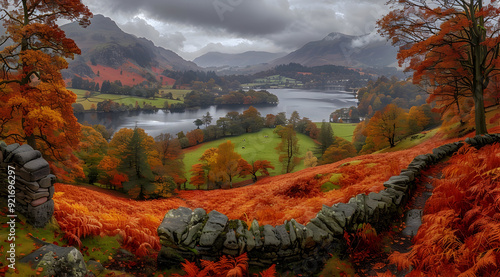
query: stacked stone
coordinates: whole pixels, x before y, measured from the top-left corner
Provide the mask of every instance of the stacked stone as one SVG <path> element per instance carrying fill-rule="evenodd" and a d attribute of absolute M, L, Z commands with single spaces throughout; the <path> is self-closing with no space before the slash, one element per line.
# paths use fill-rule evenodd
<path fill-rule="evenodd" d="M 54 203 L 52 199 L 54 192 L 53 184 L 55 180 L 55 176 L 51 174 L 48 162 L 44 159 L 39 151 L 35 150 L 30 146 L 26 144 L 22 145 L 16 144 L 6 145 L 3 141 L 0 145 L 0 159 L 2 170 L 6 171 L 9 165 L 15 167 L 16 204 L 15 210 L 26 216 L 28 222 L 36 227 L 44 227 L 53 215 L 54 209 Z M 2 193 L 7 193 L 4 189 Z"/>
<path fill-rule="evenodd" d="M 246 252 L 250 260 L 250 264 L 264 267 L 274 264 L 290 266 L 305 261 L 319 261 L 315 256 L 321 249 L 341 253 L 345 245 L 343 238 L 344 232 L 354 232 L 361 223 L 369 223 L 377 229 L 385 229 L 391 219 L 400 214 L 402 208 L 410 198 L 410 194 L 415 187 L 415 178 L 420 175 L 421 171 L 458 151 L 464 145 L 463 141 L 441 145 L 431 153 L 417 156 L 399 175 L 390 177 L 388 181 L 384 182 L 385 189 L 377 193 L 361 194 L 351 198 L 348 203 L 338 203 L 331 207 L 324 205 L 321 211 L 305 226 L 298 223 L 293 219 L 275 227 L 268 225 L 260 226 L 255 219 L 249 228 L 241 220 L 228 220 L 228 217 L 214 210 L 207 215 L 203 209 L 192 210 L 184 207 L 168 212 L 158 229 L 162 247 L 158 257 L 159 266 L 175 266 L 187 259 L 192 261 L 205 260 L 217 260 L 222 255 L 236 256 Z M 464 141 L 477 148 L 496 142 L 500 142 L 500 134 L 479 136 Z M 315 270 L 303 271 L 293 269 L 297 272 L 306 276 Z"/>

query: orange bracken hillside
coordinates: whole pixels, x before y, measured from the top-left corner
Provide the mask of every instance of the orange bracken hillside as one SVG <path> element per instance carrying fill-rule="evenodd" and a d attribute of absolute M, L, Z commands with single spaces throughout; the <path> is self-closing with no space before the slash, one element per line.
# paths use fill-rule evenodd
<path fill-rule="evenodd" d="M 367 155 L 348 159 L 332 164 L 305 169 L 299 172 L 262 179 L 253 185 L 229 190 L 195 191 L 180 191 L 177 198 L 140 202 L 120 198 L 73 185 L 56 184 L 55 207 L 55 215 L 63 231 L 67 233 L 69 238 L 76 242 L 82 237 L 103 234 L 112 235 L 121 234 L 124 239 L 124 246 L 143 252 L 150 247 L 160 249 L 156 230 L 167 211 L 182 206 L 193 208 L 201 207 L 209 211 L 215 209 L 233 219 L 241 219 L 249 223 L 256 218 L 261 225 L 266 224 L 276 225 L 293 218 L 302 223 L 306 223 L 320 211 L 323 204 L 330 205 L 340 202 L 346 202 L 353 196 L 360 193 L 378 192 L 384 188 L 383 183 L 391 176 L 397 174 L 410 163 L 415 156 L 431 152 L 435 148 L 443 144 L 464 139 L 465 138 L 445 140 L 437 136 L 413 148 L 397 152 Z M 320 189 L 321 184 L 327 181 L 335 172 L 337 176 L 343 175 L 339 180 L 341 188 L 324 193 Z M 489 132 L 500 132 L 500 127 L 496 127 Z"/>

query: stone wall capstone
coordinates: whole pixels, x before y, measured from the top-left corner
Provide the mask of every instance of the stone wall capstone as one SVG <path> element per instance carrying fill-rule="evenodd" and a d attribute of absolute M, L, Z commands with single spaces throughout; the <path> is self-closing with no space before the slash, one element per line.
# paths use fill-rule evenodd
<path fill-rule="evenodd" d="M 432 153 L 417 156 L 399 175 L 390 177 L 384 184 L 385 189 L 377 193 L 359 194 L 353 197 L 346 203 L 338 203 L 331 206 L 324 205 L 319 213 L 304 226 L 293 219 L 277 226 L 265 225 L 261 227 L 255 219 L 249 227 L 242 220 L 229 220 L 228 217 L 214 210 L 207 214 L 205 210 L 198 208 L 194 210 L 184 207 L 168 211 L 158 229 L 158 233 L 162 247 L 158 256 L 158 268 L 177 266 L 186 259 L 191 261 L 208 260 L 218 260 L 222 254 L 236 256 L 246 252 L 249 259 L 249 264 L 264 267 L 274 264 L 282 268 L 307 276 L 319 270 L 329 257 L 328 253 L 336 253 L 341 255 L 347 247 L 343 237 L 344 231 L 354 232 L 360 224 L 369 223 L 378 230 L 384 229 L 393 218 L 400 215 L 404 206 L 415 188 L 415 178 L 420 175 L 421 171 L 458 151 L 465 142 L 454 142 L 433 149 Z M 490 134 L 466 139 L 465 143 L 477 148 L 500 141 L 500 134 Z"/>
<path fill-rule="evenodd" d="M 44 227 L 50 220 L 54 212 L 54 203 L 52 199 L 54 192 L 53 184 L 55 180 L 55 176 L 50 173 L 50 168 L 48 162 L 44 159 L 39 151 L 35 150 L 30 146 L 26 144 L 20 145 L 16 143 L 8 145 L 0 141 L 0 153 L 1 181 L 6 183 L 0 187 L 0 194 L 7 195 L 7 181 L 8 183 L 7 173 L 9 165 L 15 167 L 15 211 L 24 215 L 27 219 L 28 223 L 38 228 Z"/>

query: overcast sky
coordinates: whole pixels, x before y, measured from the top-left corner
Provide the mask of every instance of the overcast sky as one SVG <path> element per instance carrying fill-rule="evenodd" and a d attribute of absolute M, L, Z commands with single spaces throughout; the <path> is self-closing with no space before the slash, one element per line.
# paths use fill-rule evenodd
<path fill-rule="evenodd" d="M 82 0 L 94 14 L 102 14 L 114 20 L 126 32 L 152 40 L 155 44 L 174 51 L 186 59 L 191 60 L 200 55 L 210 51 L 216 51 L 228 53 L 238 53 L 251 50 L 275 52 L 288 52 L 296 50 L 309 41 L 320 40 L 333 31 L 353 35 L 360 35 L 374 32 L 376 20 L 387 12 L 386 0 L 362 0 L 358 1 L 346 0 L 342 1 L 336 0 L 138 0 Z M 379 39 L 373 35 L 369 38 Z"/>

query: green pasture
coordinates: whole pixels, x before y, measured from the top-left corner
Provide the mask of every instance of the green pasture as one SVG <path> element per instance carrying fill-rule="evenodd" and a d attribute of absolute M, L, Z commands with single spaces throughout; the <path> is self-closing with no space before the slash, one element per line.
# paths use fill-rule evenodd
<path fill-rule="evenodd" d="M 160 89 L 160 93 L 166 94 L 167 93 L 171 92 L 174 100 L 178 98 L 183 101 L 184 100 L 184 96 L 188 93 L 192 91 L 191 90 L 173 89 Z M 172 103 L 174 103 L 173 101 Z"/>
<path fill-rule="evenodd" d="M 186 149 L 184 159 L 185 169 L 188 177 L 190 177 L 189 171 L 193 165 L 199 163 L 199 159 L 206 150 L 213 147 L 215 148 L 222 143 L 229 140 L 235 145 L 235 151 L 239 153 L 246 161 L 250 163 L 257 160 L 269 160 L 275 168 L 275 170 L 270 170 L 271 175 L 278 175 L 282 173 L 282 167 L 279 161 L 279 156 L 275 148 L 279 144 L 281 140 L 277 135 L 273 133 L 273 129 L 265 128 L 258 133 L 250 133 L 238 136 L 230 137 L 204 143 L 194 150 Z M 317 144 L 312 139 L 305 135 L 301 134 L 296 134 L 299 139 L 300 157 L 304 157 L 307 151 L 313 151 Z M 305 168 L 302 161 L 295 169 L 296 172 Z"/>
<path fill-rule="evenodd" d="M 348 123 L 330 123 L 333 131 L 334 135 L 345 139 L 350 142 L 352 141 L 353 133 L 357 125 L 358 124 Z M 320 123 L 316 123 L 317 127 L 321 129 L 321 121 Z"/>
<path fill-rule="evenodd" d="M 149 99 L 141 97 L 123 95 L 107 94 L 99 94 L 93 93 L 92 97 L 86 98 L 85 97 L 86 90 L 74 89 L 69 89 L 77 95 L 76 103 L 79 103 L 83 105 L 85 110 L 90 110 L 93 103 L 97 106 L 97 103 L 107 100 L 111 100 L 117 103 L 126 105 L 130 105 L 135 106 L 136 101 L 141 108 L 146 104 L 149 104 L 158 108 L 163 108 L 166 100 L 169 104 L 177 103 L 181 103 L 184 101 L 173 100 L 161 98 Z M 181 91 L 177 94 L 181 95 Z M 176 97 L 174 93 L 174 100 Z"/>

